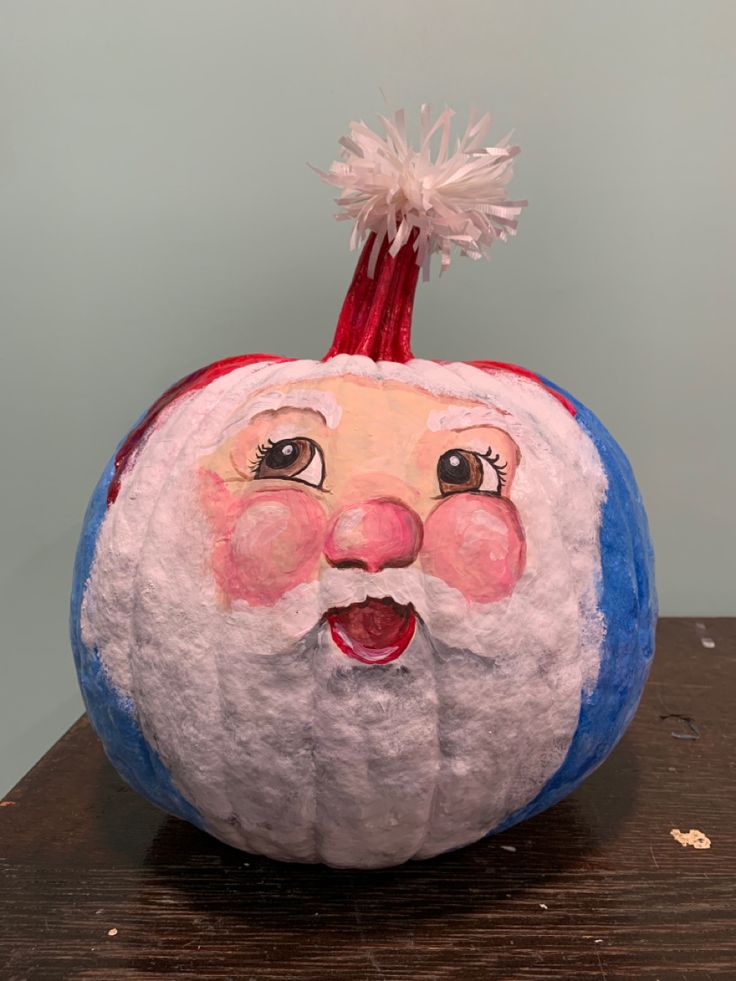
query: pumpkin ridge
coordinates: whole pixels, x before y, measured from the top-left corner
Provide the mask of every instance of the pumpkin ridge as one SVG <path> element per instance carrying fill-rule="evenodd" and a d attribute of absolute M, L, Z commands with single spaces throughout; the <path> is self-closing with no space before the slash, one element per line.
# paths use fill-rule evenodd
<path fill-rule="evenodd" d="M 141 594 L 138 585 L 141 574 L 141 559 L 147 546 L 151 541 L 149 530 L 165 489 L 174 478 L 174 471 L 195 432 L 206 423 L 207 419 L 221 402 L 231 394 L 241 383 L 241 379 L 238 375 L 218 396 L 209 413 L 201 418 L 195 430 L 189 433 L 187 439 L 183 441 L 164 482 L 159 488 L 155 503 L 149 514 L 145 530 L 140 536 L 141 547 L 138 553 L 136 564 L 133 589 L 134 601 L 131 613 L 133 639 L 137 648 L 141 642 L 136 632 L 138 618 L 136 614 L 140 607 L 138 600 Z M 131 663 L 131 683 L 136 695 L 135 702 L 138 721 L 145 738 L 152 742 L 157 752 L 171 773 L 173 783 L 194 806 L 199 807 L 199 803 L 191 800 L 190 792 L 182 786 L 177 774 L 173 770 L 172 761 L 167 760 L 157 745 L 157 741 L 148 726 L 142 724 L 139 708 L 140 677 L 136 678 L 135 664 L 138 658 L 131 658 L 129 649 L 129 659 Z M 164 404 L 152 417 L 152 426 L 157 421 L 162 411 L 170 405 L 172 416 L 179 396 L 184 396 L 186 389 L 182 389 L 177 393 L 177 397 Z M 233 814 L 235 809 L 227 791 L 228 782 L 223 771 L 221 775 L 223 790 Z M 218 682 L 218 701 L 220 700 L 219 665 L 215 657 Z M 250 365 L 235 365 L 232 370 L 238 367 L 249 367 Z M 224 718 L 220 721 L 224 726 Z M 222 714 L 222 705 L 219 710 Z"/>
<path fill-rule="evenodd" d="M 312 775 L 311 812 L 312 852 L 315 862 L 323 863 L 318 817 L 319 810 L 318 797 L 318 786 L 317 775 L 318 771 L 316 745 L 313 727 L 310 726 L 308 741 Z M 316 684 L 315 667 L 317 644 L 309 649 L 311 686 L 310 709 L 310 718 L 315 718 L 317 700 L 316 695 Z M 320 628 L 317 632 L 317 640 L 319 644 Z"/>
<path fill-rule="evenodd" d="M 436 708 L 434 721 L 436 770 L 433 789 L 427 812 L 427 816 L 421 841 L 412 856 L 412 860 L 417 860 L 422 852 L 426 848 L 432 832 L 436 810 L 438 805 L 439 787 L 439 780 L 444 760 L 440 738 L 440 725 L 441 703 L 440 692 L 437 672 L 438 654 L 435 638 L 422 622 L 422 627 L 431 649 Z"/>

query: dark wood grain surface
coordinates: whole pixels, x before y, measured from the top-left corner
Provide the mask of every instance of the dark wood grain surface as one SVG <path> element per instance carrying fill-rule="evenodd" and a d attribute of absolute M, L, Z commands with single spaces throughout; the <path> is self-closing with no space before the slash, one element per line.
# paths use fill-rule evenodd
<path fill-rule="evenodd" d="M 86 720 L 82 718 L 11 792 L 0 807 L 0 977 L 5 981 L 28 979 L 136 979 L 140 978 L 353 979 L 504 979 L 658 979 L 662 981 L 736 979 L 736 721 L 736 620 L 665 619 L 660 623 L 656 662 L 635 722 L 608 761 L 569 798 L 533 820 L 461 851 L 387 871 L 355 873 L 279 863 L 237 852 L 147 804 L 126 787 L 111 768 Z M 702 830 L 713 842 L 707 851 L 681 846 L 669 835 L 672 828 Z"/>

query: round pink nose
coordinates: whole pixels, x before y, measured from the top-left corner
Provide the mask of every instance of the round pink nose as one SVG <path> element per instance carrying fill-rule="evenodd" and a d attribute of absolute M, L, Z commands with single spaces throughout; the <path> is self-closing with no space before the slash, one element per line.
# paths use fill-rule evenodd
<path fill-rule="evenodd" d="M 375 573 L 383 568 L 407 566 L 415 560 L 421 547 L 423 534 L 421 521 L 414 511 L 399 501 L 387 499 L 377 499 L 348 507 L 338 514 L 328 532 L 325 544 L 325 556 L 331 565 L 344 568 L 358 567 Z"/>

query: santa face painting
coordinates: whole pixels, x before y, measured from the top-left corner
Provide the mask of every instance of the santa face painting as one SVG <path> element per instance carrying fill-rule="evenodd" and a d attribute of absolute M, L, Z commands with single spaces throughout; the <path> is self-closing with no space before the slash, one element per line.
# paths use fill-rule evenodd
<path fill-rule="evenodd" d="M 577 727 L 582 695 L 596 681 L 604 626 L 598 610 L 600 512 L 607 484 L 598 453 L 567 410 L 538 383 L 506 372 L 417 361 L 403 365 L 343 355 L 325 363 L 301 362 L 245 367 L 173 404 L 158 422 L 121 482 L 119 497 L 104 520 L 82 609 L 84 643 L 96 648 L 113 686 L 135 703 L 141 729 L 209 831 L 239 848 L 281 859 L 355 867 L 382 867 L 435 854 L 476 840 L 534 798 L 562 764 Z"/>

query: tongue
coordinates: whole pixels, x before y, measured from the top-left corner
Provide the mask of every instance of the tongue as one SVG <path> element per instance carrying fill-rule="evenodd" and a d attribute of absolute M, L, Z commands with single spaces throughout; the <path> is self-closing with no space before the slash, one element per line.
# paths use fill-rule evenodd
<path fill-rule="evenodd" d="M 334 641 L 343 652 L 366 663 L 385 663 L 398 657 L 405 650 L 413 635 L 415 627 L 415 619 L 412 607 L 399 605 L 389 598 L 380 599 L 368 598 L 364 602 L 331 611 L 327 617 Z"/>

